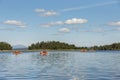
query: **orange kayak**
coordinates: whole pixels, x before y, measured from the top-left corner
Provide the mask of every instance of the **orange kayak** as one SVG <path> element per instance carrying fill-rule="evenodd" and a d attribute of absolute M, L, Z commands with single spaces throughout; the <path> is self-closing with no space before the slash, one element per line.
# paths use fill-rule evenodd
<path fill-rule="evenodd" d="M 49 53 L 46 51 L 41 51 L 40 54 L 43 55 L 47 55 Z"/>

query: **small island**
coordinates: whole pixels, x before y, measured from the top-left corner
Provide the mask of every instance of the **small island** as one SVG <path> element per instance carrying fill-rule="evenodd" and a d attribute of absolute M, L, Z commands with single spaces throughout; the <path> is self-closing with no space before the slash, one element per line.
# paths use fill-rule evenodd
<path fill-rule="evenodd" d="M 12 50 L 12 47 L 9 43 L 5 42 L 0 42 L 0 48 L 1 52 L 3 50 Z"/>
<path fill-rule="evenodd" d="M 78 47 L 73 44 L 69 44 L 64 42 L 56 41 L 45 41 L 47 42 L 43 41 L 42 42 L 32 43 L 29 47 L 28 45 L 27 49 L 23 50 L 25 49 L 21 49 L 24 51 L 29 51 L 44 50 L 44 49 L 51 50 L 74 50 L 89 51 L 104 50 L 120 50 L 120 43 L 115 43 L 107 45 L 96 46 L 88 47 Z M 6 51 L 14 51 L 14 50 L 11 44 L 10 44 L 6 42 L 0 42 L 0 50 L 1 52 Z"/>

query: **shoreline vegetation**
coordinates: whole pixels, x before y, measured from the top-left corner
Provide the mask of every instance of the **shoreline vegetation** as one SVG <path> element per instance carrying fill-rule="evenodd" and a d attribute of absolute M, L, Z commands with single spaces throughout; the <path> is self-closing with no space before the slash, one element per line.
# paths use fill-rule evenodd
<path fill-rule="evenodd" d="M 82 48 L 81 50 L 79 49 L 67 49 L 55 50 L 50 50 L 46 49 L 47 52 L 58 51 L 73 51 L 86 52 L 91 52 L 104 51 L 120 51 L 120 50 L 92 50 L 82 51 Z M 26 52 L 40 52 L 44 50 L 42 49 L 40 50 L 0 50 L 0 53 L 8 53 L 6 52 L 11 53 L 12 53 L 16 51 L 19 51 L 23 53 Z"/>
<path fill-rule="evenodd" d="M 91 51 L 104 50 L 120 50 L 120 43 L 115 43 L 108 45 L 99 46 L 85 47 L 77 47 L 73 44 L 63 43 L 65 42 L 53 41 L 47 41 L 45 42 L 44 41 L 40 42 L 34 43 L 27 47 L 27 49 L 13 49 L 13 48 L 9 43 L 5 42 L 0 42 L 0 52 L 12 52 L 18 50 L 24 52 L 33 52 L 38 51 L 38 52 L 42 50 L 46 50 L 50 51 L 48 50 L 52 51 L 53 50 L 54 51 L 55 50 L 59 51 L 64 50 L 65 51 L 69 50 L 74 51 L 74 50 L 78 51 L 76 50 L 83 52 Z"/>

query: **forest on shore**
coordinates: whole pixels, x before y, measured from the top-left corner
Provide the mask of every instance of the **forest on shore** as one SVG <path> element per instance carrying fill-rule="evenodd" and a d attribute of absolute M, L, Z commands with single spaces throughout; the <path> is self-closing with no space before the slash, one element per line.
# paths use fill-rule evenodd
<path fill-rule="evenodd" d="M 9 43 L 5 42 L 0 42 L 0 50 L 12 50 L 12 47 Z"/>
<path fill-rule="evenodd" d="M 71 49 L 76 50 L 74 49 L 79 49 L 94 50 L 120 50 L 120 43 L 115 43 L 107 45 L 96 46 L 88 47 L 77 47 L 73 44 L 69 44 L 64 42 L 56 41 L 45 41 L 47 42 L 41 41 L 43 42 L 32 43 L 29 47 L 28 45 L 28 50 L 36 50 L 45 49 L 56 50 Z M 6 42 L 0 42 L 0 50 L 13 50 L 13 49 L 12 45 Z"/>

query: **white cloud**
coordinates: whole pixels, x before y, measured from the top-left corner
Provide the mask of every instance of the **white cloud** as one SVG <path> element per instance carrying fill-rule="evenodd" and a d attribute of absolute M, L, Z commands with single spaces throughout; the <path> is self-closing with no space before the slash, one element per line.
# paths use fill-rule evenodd
<path fill-rule="evenodd" d="M 67 33 L 70 32 L 70 29 L 66 28 L 61 28 L 60 30 L 59 28 L 59 32 Z"/>
<path fill-rule="evenodd" d="M 80 24 L 87 23 L 88 20 L 84 19 L 73 18 L 71 19 L 67 20 L 66 19 L 65 24 Z"/>
<path fill-rule="evenodd" d="M 52 22 L 48 24 L 51 26 L 60 25 L 65 24 L 61 21 L 55 21 L 57 22 Z"/>
<path fill-rule="evenodd" d="M 45 9 L 43 9 L 37 8 L 39 9 L 35 9 L 35 12 L 45 12 Z"/>
<path fill-rule="evenodd" d="M 55 21 L 57 22 L 52 22 L 45 24 L 40 25 L 43 27 L 49 27 L 58 25 L 62 25 L 65 24 L 61 21 Z"/>
<path fill-rule="evenodd" d="M 52 10 L 47 10 L 39 8 L 34 10 L 36 11 L 34 12 L 38 12 L 40 15 L 41 16 L 54 16 L 58 14 L 58 13 Z"/>
<path fill-rule="evenodd" d="M 112 22 L 108 23 L 108 25 L 113 26 L 120 26 L 120 21 L 116 21 L 118 22 Z"/>
<path fill-rule="evenodd" d="M 26 24 L 20 21 L 14 20 L 7 20 L 2 23 L 9 25 L 14 25 L 20 27 L 27 27 L 24 25 Z"/>
<path fill-rule="evenodd" d="M 89 21 L 87 19 L 83 19 L 79 18 L 81 19 L 77 18 L 71 18 L 73 19 L 69 19 L 64 21 L 60 21 L 52 22 L 40 25 L 43 27 L 48 27 L 60 25 L 66 25 L 64 24 L 68 25 L 79 24 L 87 23 Z"/>
<path fill-rule="evenodd" d="M 53 11 L 49 11 L 45 12 L 39 15 L 44 16 L 53 16 L 59 14 L 57 12 Z"/>

